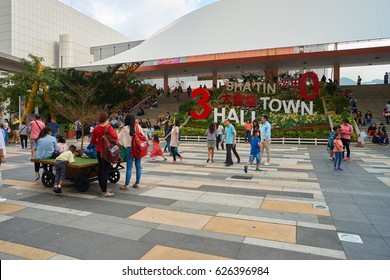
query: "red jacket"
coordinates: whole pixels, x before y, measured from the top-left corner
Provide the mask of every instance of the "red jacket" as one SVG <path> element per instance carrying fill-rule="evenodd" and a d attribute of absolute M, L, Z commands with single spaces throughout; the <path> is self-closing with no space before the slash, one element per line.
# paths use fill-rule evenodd
<path fill-rule="evenodd" d="M 102 142 L 102 137 L 104 134 L 106 127 L 107 126 L 101 126 L 99 125 L 95 127 L 92 133 L 91 139 L 91 143 L 97 145 L 97 149 L 96 150 L 97 152 L 101 152 L 103 143 Z M 117 140 L 118 138 L 118 136 L 116 132 L 111 125 L 107 125 L 109 126 L 108 131 L 109 135 L 113 138 Z"/>

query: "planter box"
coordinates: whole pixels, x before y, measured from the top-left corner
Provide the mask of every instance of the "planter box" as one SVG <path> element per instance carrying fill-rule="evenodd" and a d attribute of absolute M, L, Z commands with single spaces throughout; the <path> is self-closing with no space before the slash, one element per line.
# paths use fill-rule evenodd
<path fill-rule="evenodd" d="M 76 131 L 70 131 L 65 133 L 65 138 L 74 138 L 76 134 Z"/>

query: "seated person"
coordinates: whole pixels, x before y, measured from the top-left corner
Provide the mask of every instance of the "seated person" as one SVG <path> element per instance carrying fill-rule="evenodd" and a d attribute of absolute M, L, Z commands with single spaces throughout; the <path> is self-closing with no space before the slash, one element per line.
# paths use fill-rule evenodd
<path fill-rule="evenodd" d="M 367 111 L 366 115 L 365 113 L 364 124 L 367 125 L 372 125 L 372 115 L 371 111 Z"/>
<path fill-rule="evenodd" d="M 385 130 L 384 129 L 380 129 L 380 130 L 377 135 L 378 135 L 378 144 L 381 145 L 388 145 L 389 143 L 388 135 L 387 134 Z"/>
<path fill-rule="evenodd" d="M 96 145 L 91 143 L 83 150 L 83 152 L 86 156 L 90 158 L 95 158 L 96 160 L 97 156 Z"/>
<path fill-rule="evenodd" d="M 144 109 L 140 107 L 139 109 L 140 109 L 138 113 L 137 111 L 137 116 L 144 116 L 145 114 Z"/>
<path fill-rule="evenodd" d="M 374 123 L 368 127 L 367 134 L 369 136 L 375 136 L 377 132 L 377 128 L 378 130 L 376 123 Z"/>
<path fill-rule="evenodd" d="M 364 123 L 364 121 L 361 111 L 358 111 L 355 117 L 355 122 L 356 120 L 357 125 L 363 125 Z"/>

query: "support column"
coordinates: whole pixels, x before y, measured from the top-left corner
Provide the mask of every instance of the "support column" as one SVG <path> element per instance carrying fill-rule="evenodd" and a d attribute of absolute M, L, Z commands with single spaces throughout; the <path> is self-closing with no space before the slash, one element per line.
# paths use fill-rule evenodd
<path fill-rule="evenodd" d="M 167 93 L 169 89 L 168 80 L 168 75 L 164 75 L 163 79 L 164 87 L 164 92 Z"/>
<path fill-rule="evenodd" d="M 278 77 L 278 68 L 276 67 L 266 67 L 264 73 L 265 71 L 265 82 L 268 83 L 275 83 L 274 78 L 274 77 Z"/>
<path fill-rule="evenodd" d="M 217 85 L 218 79 L 218 75 L 216 71 L 213 71 L 212 74 L 212 85 L 215 89 L 216 88 L 219 86 Z"/>
<path fill-rule="evenodd" d="M 334 64 L 333 69 L 333 74 L 334 72 L 333 79 L 334 83 L 336 80 L 339 85 L 340 81 L 340 64 Z"/>

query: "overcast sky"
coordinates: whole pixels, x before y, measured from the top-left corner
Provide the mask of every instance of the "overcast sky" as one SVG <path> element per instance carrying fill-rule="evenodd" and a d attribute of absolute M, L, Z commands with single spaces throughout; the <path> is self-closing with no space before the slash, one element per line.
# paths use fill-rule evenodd
<path fill-rule="evenodd" d="M 153 34 L 173 21 L 190 12 L 209 4 L 218 0 L 58 0 L 61 2 L 102 23 L 127 36 L 132 40 L 146 39 Z M 363 81 L 367 82 L 376 79 L 383 79 L 384 72 L 390 72 L 390 65 L 380 66 L 344 68 L 341 69 L 341 77 L 348 77 L 356 81 L 357 75 L 362 75 Z M 361 46 L 368 46 L 383 45 L 383 43 L 369 43 Z M 390 45 L 388 41 L 384 45 Z"/>

